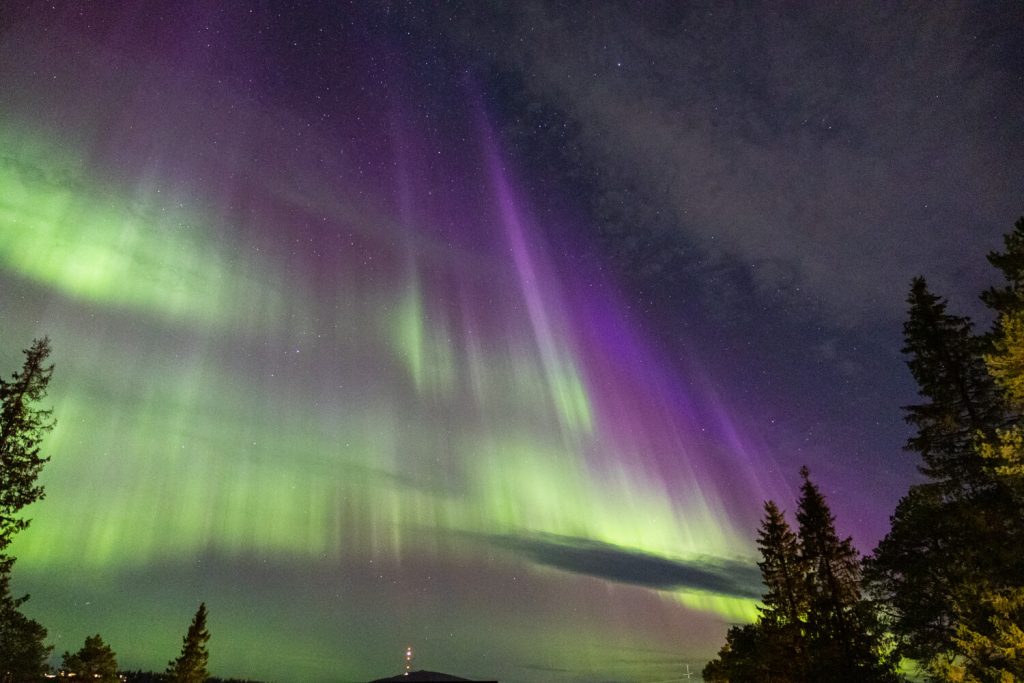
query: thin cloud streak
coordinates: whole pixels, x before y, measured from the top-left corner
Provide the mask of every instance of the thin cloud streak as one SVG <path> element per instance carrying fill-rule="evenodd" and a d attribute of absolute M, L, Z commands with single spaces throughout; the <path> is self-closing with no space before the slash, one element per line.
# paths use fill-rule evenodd
<path fill-rule="evenodd" d="M 549 534 L 493 535 L 473 533 L 470 537 L 524 556 L 536 563 L 574 573 L 588 575 L 611 581 L 667 591 L 691 591 L 717 594 L 733 597 L 758 599 L 762 593 L 759 575 L 755 563 L 712 557 L 681 559 L 658 556 L 589 539 Z"/>

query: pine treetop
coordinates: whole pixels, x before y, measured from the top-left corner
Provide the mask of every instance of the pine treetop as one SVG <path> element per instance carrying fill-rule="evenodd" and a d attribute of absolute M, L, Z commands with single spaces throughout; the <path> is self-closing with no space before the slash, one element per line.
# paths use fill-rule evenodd
<path fill-rule="evenodd" d="M 9 381 L 0 379 L 0 554 L 9 545 L 14 535 L 28 526 L 28 521 L 16 515 L 24 507 L 42 498 L 44 494 L 43 487 L 36 482 L 43 465 L 49 460 L 40 454 L 40 445 L 43 438 L 54 426 L 51 410 L 38 408 L 33 405 L 44 398 L 55 366 L 44 364 L 50 353 L 49 339 L 45 338 L 33 341 L 32 346 L 24 351 L 25 359 L 21 372 L 13 373 Z"/>
<path fill-rule="evenodd" d="M 1003 287 L 990 287 L 981 294 L 982 301 L 1001 316 L 1019 310 L 1024 306 L 1024 216 L 1015 221 L 1014 229 L 1004 236 L 1005 252 L 992 251 L 986 257 L 991 265 L 1001 271 L 1005 281 Z"/>
<path fill-rule="evenodd" d="M 907 441 L 906 449 L 920 453 L 923 461 L 922 473 L 943 485 L 947 495 L 971 494 L 984 488 L 985 483 L 975 445 L 979 434 L 991 439 L 1004 421 L 1004 408 L 999 392 L 985 366 L 982 354 L 989 348 L 986 340 L 973 334 L 970 319 L 948 314 L 946 301 L 930 292 L 924 278 L 914 278 L 908 300 L 910 311 L 904 330 L 904 353 L 908 355 L 907 365 L 917 383 L 924 402 L 904 407 L 906 421 L 915 427 L 918 432 Z"/>
<path fill-rule="evenodd" d="M 792 530 L 774 501 L 765 502 L 765 515 L 759 530 L 757 544 L 763 559 L 758 563 L 767 591 L 762 598 L 761 618 L 778 623 L 798 624 L 806 612 L 807 602 L 803 579 L 806 572 L 797 535 Z"/>
<path fill-rule="evenodd" d="M 206 647 L 210 635 L 206 628 L 207 611 L 204 603 L 201 603 L 184 638 L 181 655 L 175 660 L 169 662 L 167 673 L 173 683 L 204 683 L 209 676 L 207 669 L 208 659 L 208 653 Z"/>

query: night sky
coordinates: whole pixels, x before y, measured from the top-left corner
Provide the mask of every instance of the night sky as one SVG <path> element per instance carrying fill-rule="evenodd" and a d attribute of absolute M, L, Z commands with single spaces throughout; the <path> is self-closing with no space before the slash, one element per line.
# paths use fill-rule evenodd
<path fill-rule="evenodd" d="M 960 4 L 586 2 L 357 3 L 213 2 L 43 3 L 6 0 L 0 14 L 0 371 L 13 372 L 33 337 L 50 336 L 57 366 L 49 397 L 59 423 L 47 441 L 46 499 L 27 510 L 34 523 L 15 543 L 14 589 L 33 594 L 24 611 L 47 626 L 57 656 L 99 631 L 125 668 L 164 669 L 201 600 L 208 604 L 212 674 L 284 681 L 360 681 L 400 672 L 408 645 L 416 667 L 505 681 L 668 681 L 700 669 L 722 644 L 727 625 L 751 619 L 760 590 L 754 541 L 763 499 L 793 510 L 800 466 L 806 463 L 836 512 L 838 527 L 868 553 L 884 534 L 895 503 L 917 476 L 899 406 L 916 398 L 900 352 L 904 301 L 911 277 L 921 274 L 961 312 L 985 318 L 975 295 L 995 278 L 984 258 L 1024 211 L 1024 13 L 1019 2 Z"/>

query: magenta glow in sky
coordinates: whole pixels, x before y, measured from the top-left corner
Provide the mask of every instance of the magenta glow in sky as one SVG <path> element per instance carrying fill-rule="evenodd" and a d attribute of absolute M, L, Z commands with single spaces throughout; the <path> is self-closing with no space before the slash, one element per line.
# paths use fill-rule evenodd
<path fill-rule="evenodd" d="M 734 429 L 723 415 L 701 409 L 701 389 L 685 388 L 646 336 L 585 242 L 577 242 L 576 225 L 546 225 L 535 215 L 471 81 L 446 85 L 447 111 L 431 103 L 397 51 L 373 74 L 362 70 L 375 59 L 352 47 L 351 100 L 313 120 L 308 111 L 263 101 L 223 64 L 201 61 L 195 44 L 150 49 L 128 34 L 108 39 L 60 17 L 27 23 L 4 42 L 3 79 L 21 84 L 3 122 L 2 273 L 11 325 L 4 328 L 5 358 L 14 358 L 21 337 L 50 334 L 59 371 L 51 395 L 60 424 L 48 442 L 47 501 L 33 508 L 33 527 L 18 540 L 18 582 L 33 591 L 32 614 L 45 623 L 59 652 L 99 630 L 128 666 L 159 669 L 173 651 L 181 620 L 202 600 L 210 607 L 212 667 L 217 674 L 293 680 L 359 680 L 393 672 L 405 643 L 415 642 L 423 666 L 509 680 L 545 679 L 549 668 L 564 667 L 566 677 L 663 675 L 714 642 L 725 620 L 747 618 L 757 591 L 749 530 L 767 490 L 761 455 L 722 440 Z"/>
<path fill-rule="evenodd" d="M 211 669 L 215 675 L 298 681 L 366 680 L 402 671 L 406 647 L 415 647 L 417 667 L 505 681 L 577 680 L 664 681 L 698 669 L 720 644 L 729 623 L 749 619 L 759 590 L 752 540 L 765 497 L 790 508 L 797 469 L 807 462 L 836 510 L 840 529 L 869 551 L 914 469 L 898 452 L 904 434 L 898 409 L 912 394 L 898 355 L 900 285 L 922 270 L 955 291 L 978 291 L 976 271 L 957 265 L 965 231 L 980 242 L 1012 224 L 1007 202 L 1020 162 L 986 163 L 1004 153 L 961 125 L 983 119 L 1006 140 L 1018 139 L 1000 58 L 999 12 L 990 13 L 992 55 L 960 49 L 959 32 L 978 18 L 893 16 L 878 26 L 846 14 L 835 21 L 757 10 L 769 31 L 751 30 L 748 15 L 663 3 L 559 11 L 542 3 L 506 8 L 341 5 L 233 7 L 197 2 L 104 7 L 15 3 L 0 16 L 0 363 L 10 372 L 33 337 L 51 336 L 57 370 L 50 394 L 59 425 L 48 442 L 47 499 L 31 508 L 33 524 L 16 542 L 15 588 L 33 593 L 26 610 L 48 628 L 57 654 L 99 631 L 127 668 L 163 669 L 200 601 L 209 606 Z M 934 69 L 901 40 L 919 23 L 933 27 L 956 70 Z M 963 94 L 948 112 L 901 81 L 901 63 L 922 64 L 912 83 L 955 82 Z M 913 159 L 942 159 L 948 150 L 973 171 L 954 187 L 920 173 Z M 934 206 L 947 206 L 966 228 L 935 230 Z"/>

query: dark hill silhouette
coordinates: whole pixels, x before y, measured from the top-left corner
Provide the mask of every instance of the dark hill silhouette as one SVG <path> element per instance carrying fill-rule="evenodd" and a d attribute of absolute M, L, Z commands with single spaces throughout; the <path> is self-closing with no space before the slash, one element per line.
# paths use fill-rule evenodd
<path fill-rule="evenodd" d="M 497 681 L 475 681 L 442 673 L 422 670 L 386 678 L 378 679 L 370 683 L 386 683 L 390 682 L 399 683 L 417 683 L 440 682 L 488 683 L 497 683 Z"/>

